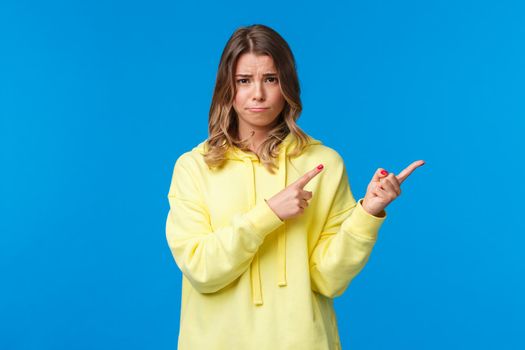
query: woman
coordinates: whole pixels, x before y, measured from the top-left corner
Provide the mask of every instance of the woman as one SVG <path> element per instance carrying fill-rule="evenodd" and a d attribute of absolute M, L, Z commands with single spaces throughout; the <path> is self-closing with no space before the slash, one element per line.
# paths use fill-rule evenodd
<path fill-rule="evenodd" d="M 293 55 L 287 43 L 277 32 L 264 25 L 253 25 L 235 30 L 224 49 L 220 62 L 209 115 L 209 138 L 176 159 L 168 197 L 170 208 L 166 224 L 167 241 L 176 263 L 183 273 L 179 341 L 179 349 L 341 349 L 332 299 L 341 295 L 367 262 L 386 214 L 384 208 L 401 193 L 400 184 L 422 161 L 415 162 L 398 176 L 378 168 L 368 187 L 365 197 L 356 202 L 351 192 L 343 160 L 337 152 L 304 133 L 296 123 L 302 110 L 299 84 Z"/>

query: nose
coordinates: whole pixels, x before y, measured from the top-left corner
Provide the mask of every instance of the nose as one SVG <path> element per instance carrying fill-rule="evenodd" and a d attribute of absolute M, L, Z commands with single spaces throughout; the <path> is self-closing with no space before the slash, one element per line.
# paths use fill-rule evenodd
<path fill-rule="evenodd" d="M 255 86 L 254 89 L 253 99 L 256 100 L 264 100 L 265 94 L 263 84 L 257 82 L 253 85 Z"/>

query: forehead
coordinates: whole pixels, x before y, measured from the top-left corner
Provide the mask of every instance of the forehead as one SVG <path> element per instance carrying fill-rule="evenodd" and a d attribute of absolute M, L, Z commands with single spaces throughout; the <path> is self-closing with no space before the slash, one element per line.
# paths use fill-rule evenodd
<path fill-rule="evenodd" d="M 262 70 L 275 71 L 274 61 L 272 57 L 268 55 L 256 55 L 252 53 L 245 53 L 239 57 L 236 66 L 236 73 L 251 72 L 256 72 Z"/>

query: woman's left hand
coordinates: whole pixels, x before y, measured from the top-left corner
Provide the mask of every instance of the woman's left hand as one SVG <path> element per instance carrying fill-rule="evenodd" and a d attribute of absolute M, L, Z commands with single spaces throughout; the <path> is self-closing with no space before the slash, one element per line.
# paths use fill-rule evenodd
<path fill-rule="evenodd" d="M 363 208 L 370 214 L 375 216 L 384 217 L 385 213 L 382 212 L 389 204 L 401 194 L 400 185 L 416 168 L 425 164 L 424 160 L 419 160 L 412 163 L 397 176 L 392 173 L 389 174 L 387 171 L 381 168 L 377 169 L 372 179 L 367 188 L 367 192 L 362 203 Z"/>

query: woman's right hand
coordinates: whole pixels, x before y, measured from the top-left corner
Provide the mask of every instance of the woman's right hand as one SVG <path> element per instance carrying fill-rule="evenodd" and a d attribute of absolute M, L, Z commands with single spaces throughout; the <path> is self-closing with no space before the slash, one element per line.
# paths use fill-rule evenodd
<path fill-rule="evenodd" d="M 323 170 L 323 166 L 321 163 L 320 165 L 306 173 L 296 181 L 266 201 L 270 207 L 282 221 L 301 215 L 306 207 L 308 207 L 308 200 L 312 198 L 312 192 L 304 190 L 305 185 Z"/>

